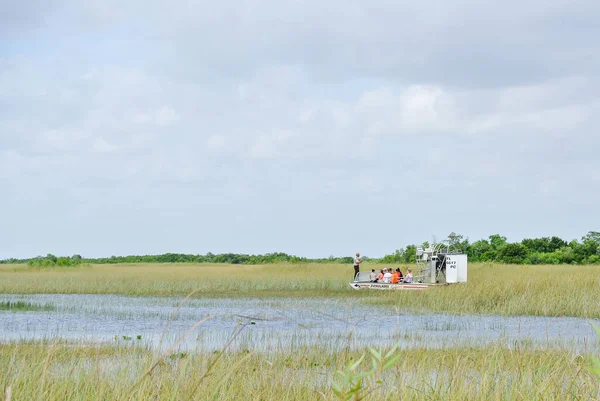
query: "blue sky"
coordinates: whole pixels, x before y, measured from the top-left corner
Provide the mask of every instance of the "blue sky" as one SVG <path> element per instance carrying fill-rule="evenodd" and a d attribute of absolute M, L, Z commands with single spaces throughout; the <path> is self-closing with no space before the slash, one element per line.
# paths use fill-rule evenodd
<path fill-rule="evenodd" d="M 0 4 L 0 258 L 33 256 L 46 253 L 97 256 L 175 252 L 286 252 L 311 257 L 360 253 L 377 257 L 403 246 L 456 232 L 475 240 L 498 232 L 515 242 L 523 238 L 557 235 L 569 241 L 599 228 L 600 164 L 598 160 L 600 104 L 600 51 L 598 47 L 600 7 L 594 0 L 507 2 L 465 0 L 444 4 L 432 1 L 277 1 L 271 0 L 207 2 L 117 1 L 35 0 Z"/>

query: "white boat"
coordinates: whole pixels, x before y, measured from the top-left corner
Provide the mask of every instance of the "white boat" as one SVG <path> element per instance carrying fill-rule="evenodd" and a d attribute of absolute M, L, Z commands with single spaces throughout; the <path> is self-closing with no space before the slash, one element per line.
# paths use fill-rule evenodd
<path fill-rule="evenodd" d="M 409 283 L 398 283 L 394 284 L 390 283 L 384 283 L 362 282 L 352 282 L 348 284 L 355 290 L 366 289 L 391 290 L 425 290 L 431 287 L 431 285 L 420 283 L 413 284 Z"/>
<path fill-rule="evenodd" d="M 356 277 L 354 282 L 348 283 L 354 290 L 366 289 L 389 290 L 424 290 L 436 286 L 442 286 L 463 283 L 467 283 L 467 265 L 468 267 L 467 255 L 453 245 L 456 242 L 452 240 L 455 234 L 451 233 L 447 240 L 440 243 L 435 243 L 425 249 L 418 248 L 416 252 L 416 268 L 412 283 L 400 283 L 394 284 L 390 283 L 370 282 L 370 272 L 360 272 Z"/>

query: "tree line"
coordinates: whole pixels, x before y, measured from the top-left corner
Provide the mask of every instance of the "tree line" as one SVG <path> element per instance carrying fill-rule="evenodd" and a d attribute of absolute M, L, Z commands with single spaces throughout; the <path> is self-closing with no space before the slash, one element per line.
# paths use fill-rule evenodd
<path fill-rule="evenodd" d="M 451 248 L 458 249 L 467 254 L 470 262 L 491 262 L 513 264 L 600 264 L 600 232 L 591 231 L 579 240 L 566 241 L 556 236 L 524 239 L 520 242 L 508 243 L 507 238 L 498 234 L 470 243 L 468 238 L 458 235 L 448 238 Z M 279 263 L 336 263 L 349 264 L 353 263 L 353 256 L 342 257 L 308 258 L 282 253 L 271 253 L 260 255 L 237 254 L 233 253 L 214 254 L 208 253 L 204 255 L 170 253 L 158 255 L 147 255 L 113 256 L 105 258 L 85 258 L 79 255 L 57 257 L 51 254 L 28 259 L 13 259 L 0 260 L 0 264 L 27 264 L 32 267 L 65 267 L 86 264 L 152 263 L 216 263 L 253 265 Z M 427 249 L 429 245 L 428 241 L 418 245 L 410 245 L 397 249 L 394 253 L 378 258 L 362 257 L 364 261 L 373 263 L 398 264 L 414 263 L 417 248 Z"/>
<path fill-rule="evenodd" d="M 512 264 L 600 264 L 600 232 L 591 231 L 579 240 L 566 241 L 558 237 L 527 238 L 519 242 L 509 243 L 505 237 L 498 234 L 490 235 L 487 239 L 483 239 L 470 243 L 468 238 L 465 238 L 461 235 L 456 235 L 449 239 L 449 244 L 451 248 L 460 250 L 468 256 L 470 262 L 490 262 Z M 377 260 L 381 263 L 410 263 L 414 261 L 418 245 L 409 245 L 405 248 L 398 249 L 393 253 Z M 423 249 L 429 248 L 429 243 L 425 242 L 419 246 Z"/>
<path fill-rule="evenodd" d="M 59 257 L 52 254 L 28 259 L 17 259 L 13 258 L 4 260 L 0 260 L 0 264 L 27 264 L 32 267 L 62 267 L 75 266 L 85 264 L 114 264 L 137 263 L 197 263 L 238 264 L 253 265 L 283 263 L 353 263 L 353 257 L 338 257 L 318 258 L 314 259 L 281 253 L 272 253 L 260 255 L 237 254 L 233 253 L 213 254 L 210 252 L 204 255 L 198 254 L 189 254 L 169 253 L 157 255 L 142 255 L 114 256 L 103 258 L 85 258 L 79 255 L 67 256 L 63 256 Z"/>

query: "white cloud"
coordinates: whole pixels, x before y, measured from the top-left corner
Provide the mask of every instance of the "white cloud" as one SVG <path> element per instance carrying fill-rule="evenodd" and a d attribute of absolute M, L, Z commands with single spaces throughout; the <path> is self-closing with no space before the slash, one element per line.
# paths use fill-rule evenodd
<path fill-rule="evenodd" d="M 103 138 L 102 137 L 98 137 L 93 140 L 92 144 L 94 151 L 104 153 L 109 153 L 114 152 L 120 149 L 119 146 L 110 143 Z"/>
<path fill-rule="evenodd" d="M 259 159 L 271 159 L 276 158 L 279 154 L 277 147 L 278 138 L 265 135 L 262 135 L 257 138 L 255 142 L 251 147 L 249 153 L 251 157 Z"/>
<path fill-rule="evenodd" d="M 207 140 L 207 145 L 209 149 L 216 150 L 222 149 L 226 147 L 227 143 L 227 141 L 225 137 L 221 135 L 218 135 L 214 134 L 216 135 L 211 135 Z"/>
<path fill-rule="evenodd" d="M 158 111 L 156 120 L 157 124 L 161 126 L 167 126 L 172 125 L 178 121 L 179 121 L 180 117 L 176 111 L 169 107 L 163 107 Z"/>
<path fill-rule="evenodd" d="M 114 253 L 211 250 L 261 252 L 267 248 L 313 255 L 344 253 L 348 243 L 361 242 L 377 255 L 437 231 L 461 231 L 474 238 L 505 230 L 507 235 L 581 235 L 597 217 L 580 211 L 599 195 L 597 151 L 600 141 L 595 131 L 599 121 L 600 57 L 596 49 L 598 4 L 581 0 L 567 7 L 562 1 L 499 4 L 467 0 L 458 4 L 421 3 L 378 0 L 366 4 L 273 1 L 170 4 L 162 0 L 120 2 L 113 0 L 82 2 L 63 0 L 38 8 L 15 4 L 0 6 L 0 30 L 11 38 L 23 33 L 28 39 L 17 46 L 9 42 L 0 59 L 0 179 L 3 189 L 0 208 L 12 211 L 7 218 L 15 227 L 41 218 L 51 227 L 66 227 L 49 241 L 47 235 L 25 241 L 26 229 L 1 242 L 0 257 L 37 254 L 48 244 L 56 248 L 47 251 Z M 169 247 L 147 234 L 166 227 L 175 233 Z M 577 224 L 553 227 L 546 219 L 550 210 Z M 101 240 L 84 242 L 70 233 L 91 230 L 102 233 Z M 124 221 L 132 221 L 131 229 L 109 236 Z M 24 17 L 5 25 L 2 15 Z M 200 233 L 186 227 L 205 227 Z"/>
<path fill-rule="evenodd" d="M 70 151 L 78 149 L 81 143 L 89 137 L 89 135 L 80 131 L 71 131 L 52 129 L 42 133 L 40 143 L 39 150 L 64 151 Z"/>

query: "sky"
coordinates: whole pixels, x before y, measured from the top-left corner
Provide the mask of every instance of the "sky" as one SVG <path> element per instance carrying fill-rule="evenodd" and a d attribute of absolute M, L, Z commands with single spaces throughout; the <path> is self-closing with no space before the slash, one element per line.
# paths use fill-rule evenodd
<path fill-rule="evenodd" d="M 80 254 L 88 257 L 166 253 L 251 253 L 283 252 L 310 257 L 362 255 L 378 257 L 407 245 L 444 237 L 453 231 L 474 241 L 498 233 L 511 240 L 556 235 L 570 241 L 600 228 L 600 45 L 600 3 L 594 0 L 458 1 L 350 0 L 224 0 L 219 2 L 150 0 L 32 0 L 0 3 L 0 258 Z"/>

